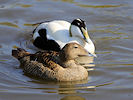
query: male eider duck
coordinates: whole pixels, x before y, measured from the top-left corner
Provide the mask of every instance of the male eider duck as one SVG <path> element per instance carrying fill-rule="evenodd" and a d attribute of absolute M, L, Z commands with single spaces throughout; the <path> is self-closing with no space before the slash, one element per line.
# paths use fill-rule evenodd
<path fill-rule="evenodd" d="M 84 21 L 80 19 L 76 19 L 71 22 L 73 23 L 66 22 L 68 21 L 58 20 L 47 22 L 43 22 L 41 23 L 34 29 L 33 34 L 33 44 L 37 47 L 41 49 L 48 50 L 60 51 L 65 45 L 66 44 L 71 42 L 75 42 L 83 46 L 87 51 L 93 55 L 97 56 L 95 54 L 95 47 L 88 34 L 86 25 Z"/>
<path fill-rule="evenodd" d="M 88 74 L 87 69 L 86 69 L 82 66 L 77 63 L 73 60 L 80 56 L 88 56 L 88 53 L 83 47 L 76 43 L 69 43 L 65 45 L 60 52 L 53 51 L 49 51 L 43 50 L 45 51 L 40 51 L 34 54 L 31 54 L 23 49 L 19 48 L 16 50 L 12 50 L 12 55 L 20 61 L 20 66 L 23 70 L 25 74 L 27 74 L 31 75 L 35 77 L 38 77 L 45 80 L 65 81 L 74 81 L 83 80 L 88 78 Z"/>

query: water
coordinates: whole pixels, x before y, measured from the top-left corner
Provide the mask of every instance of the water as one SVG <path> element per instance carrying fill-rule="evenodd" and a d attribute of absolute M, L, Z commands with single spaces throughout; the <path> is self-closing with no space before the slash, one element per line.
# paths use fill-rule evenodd
<path fill-rule="evenodd" d="M 92 100 L 90 99 L 97 100 L 132 100 L 133 96 L 133 58 L 133 48 L 132 44 L 133 38 L 132 31 L 133 33 L 133 1 L 131 0 L 96 0 L 48 0 L 29 0 L 31 1 L 23 0 L 0 0 L 0 100 L 53 100 Z M 94 68 L 95 70 L 89 72 L 89 76 L 87 81 L 60 83 L 44 81 L 24 75 L 23 71 L 19 67 L 19 62 L 11 56 L 11 52 L 12 48 L 19 47 L 24 48 L 29 51 L 34 52 L 35 50 L 34 46 L 31 44 L 30 40 L 32 31 L 34 28 L 33 24 L 38 22 L 55 20 L 56 19 L 61 19 L 66 20 L 71 22 L 75 18 L 80 18 L 86 21 L 89 33 L 95 44 L 96 48 L 96 53 L 98 57 L 94 59 L 95 66 Z"/>

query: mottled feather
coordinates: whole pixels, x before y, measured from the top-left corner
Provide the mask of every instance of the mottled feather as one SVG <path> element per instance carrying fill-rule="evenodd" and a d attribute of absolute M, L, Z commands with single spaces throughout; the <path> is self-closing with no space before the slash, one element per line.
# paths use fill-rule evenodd
<path fill-rule="evenodd" d="M 86 69 L 82 66 L 75 63 L 74 59 L 78 57 L 80 55 L 88 55 L 88 52 L 82 47 L 79 44 L 75 43 L 70 43 L 63 47 L 63 48 L 60 52 L 50 51 L 40 51 L 34 54 L 31 54 L 23 49 L 19 48 L 16 50 L 12 50 L 12 55 L 20 61 L 20 67 L 23 68 L 24 73 L 37 77 L 44 79 L 60 81 L 74 81 L 86 79 L 88 77 L 88 73 Z"/>

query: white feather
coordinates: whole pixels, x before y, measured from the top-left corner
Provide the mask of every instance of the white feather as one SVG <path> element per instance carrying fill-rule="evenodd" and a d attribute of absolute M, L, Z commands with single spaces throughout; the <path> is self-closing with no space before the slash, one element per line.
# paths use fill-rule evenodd
<path fill-rule="evenodd" d="M 73 37 L 79 36 L 80 37 L 84 38 L 80 30 L 77 26 L 73 25 L 71 27 L 71 32 Z"/>
<path fill-rule="evenodd" d="M 83 46 L 87 51 L 93 54 L 94 54 L 95 50 L 95 47 L 93 43 L 89 37 L 88 41 L 87 39 L 88 43 L 83 39 L 84 37 L 81 32 L 79 28 L 77 26 L 73 25 L 71 25 L 72 24 L 66 21 L 60 20 L 54 20 L 56 21 L 52 21 L 47 23 L 43 23 L 39 25 L 36 29 L 35 34 L 34 32 L 33 39 L 36 40 L 34 39 L 40 35 L 37 34 L 38 30 L 45 28 L 47 31 L 47 37 L 48 39 L 52 39 L 56 41 L 60 46 L 62 48 L 63 48 L 65 44 L 72 42 L 76 42 Z M 72 37 L 70 37 L 69 32 L 70 24 L 71 26 L 71 29 Z M 79 20 L 80 22 L 80 19 Z"/>
<path fill-rule="evenodd" d="M 33 35 L 33 37 L 34 41 L 37 37 L 39 37 L 41 36 L 37 33 L 39 32 L 35 32 Z"/>

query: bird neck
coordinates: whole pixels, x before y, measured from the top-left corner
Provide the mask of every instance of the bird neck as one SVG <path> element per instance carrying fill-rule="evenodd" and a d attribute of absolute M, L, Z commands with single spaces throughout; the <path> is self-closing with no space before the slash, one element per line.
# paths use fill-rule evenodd
<path fill-rule="evenodd" d="M 65 68 L 72 67 L 70 66 L 75 66 L 76 64 L 74 60 L 75 59 L 72 59 L 68 57 L 67 58 L 67 54 L 66 56 L 63 51 L 60 51 L 59 54 L 59 61 L 61 66 Z"/>
<path fill-rule="evenodd" d="M 68 61 L 64 61 L 61 63 L 61 67 L 62 66 L 65 68 L 77 67 L 77 65 L 74 60 L 66 60 Z"/>

